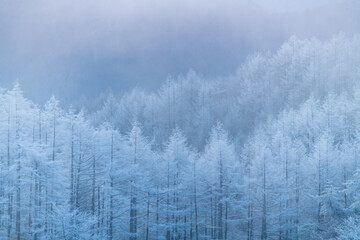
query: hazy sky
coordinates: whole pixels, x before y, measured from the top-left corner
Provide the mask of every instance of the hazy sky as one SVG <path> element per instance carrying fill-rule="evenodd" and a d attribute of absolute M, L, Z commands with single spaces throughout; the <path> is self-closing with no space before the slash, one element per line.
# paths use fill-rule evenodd
<path fill-rule="evenodd" d="M 116 93 L 137 86 L 152 89 L 157 88 L 167 77 L 187 73 L 190 68 L 205 76 L 227 75 L 235 72 L 248 54 L 257 51 L 273 50 L 277 48 L 292 35 L 304 38 L 313 36 L 324 39 L 340 32 L 351 35 L 360 30 L 360 14 L 359 1 L 313 0 L 181 0 L 60 0 L 0 0 L 0 87 L 10 87 L 15 79 L 18 79 L 28 97 L 37 102 L 43 102 L 53 93 L 64 102 L 77 101 L 83 97 L 92 98 L 109 89 Z"/>

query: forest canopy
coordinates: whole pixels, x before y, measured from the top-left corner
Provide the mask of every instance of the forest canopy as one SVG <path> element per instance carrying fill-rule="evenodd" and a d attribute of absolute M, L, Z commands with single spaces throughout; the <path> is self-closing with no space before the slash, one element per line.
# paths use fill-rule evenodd
<path fill-rule="evenodd" d="M 258 53 L 251 55 L 234 75 L 208 80 L 191 70 L 186 76 L 170 79 L 156 92 L 149 92 L 136 88 L 119 97 L 109 94 L 100 109 L 63 109 L 54 96 L 42 107 L 25 98 L 19 84 L 15 83 L 12 89 L 0 89 L 0 238 L 35 239 L 197 239 L 357 239 L 360 207 L 359 133 L 360 119 L 360 36 L 349 37 L 338 35 L 327 41 L 292 37 L 274 53 Z"/>

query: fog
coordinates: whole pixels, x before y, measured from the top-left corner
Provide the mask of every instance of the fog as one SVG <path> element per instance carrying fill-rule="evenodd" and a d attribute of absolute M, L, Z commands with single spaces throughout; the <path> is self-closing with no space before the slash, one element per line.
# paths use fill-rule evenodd
<path fill-rule="evenodd" d="M 168 239 L 268 240 L 273 239 L 343 240 L 360 238 L 360 166 L 359 157 L 360 135 L 360 2 L 347 0 L 108 0 L 0 0 L 0 239 L 76 240 L 121 239 L 135 240 Z"/>
<path fill-rule="evenodd" d="M 53 94 L 65 103 L 75 103 L 85 99 L 91 99 L 106 91 L 120 93 L 136 86 L 151 90 L 156 89 L 170 76 L 184 75 L 191 69 L 209 79 L 218 76 L 226 76 L 234 73 L 249 54 L 259 51 L 263 52 L 275 50 L 292 35 L 302 38 L 313 38 L 327 39 L 340 32 L 352 37 L 360 28 L 359 4 L 355 1 L 306 1 L 264 0 L 242 1 L 229 0 L 225 1 L 172 1 L 156 0 L 152 1 L 78 0 L 51 1 L 45 0 L 21 1 L 0 0 L 0 86 L 9 88 L 17 78 L 26 96 L 38 103 L 43 103 Z"/>

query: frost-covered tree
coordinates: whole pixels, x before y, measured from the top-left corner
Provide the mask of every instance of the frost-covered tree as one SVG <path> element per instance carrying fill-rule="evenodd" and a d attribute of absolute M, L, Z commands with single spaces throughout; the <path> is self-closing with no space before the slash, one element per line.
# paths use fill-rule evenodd
<path fill-rule="evenodd" d="M 94 111 L 66 109 L 53 97 L 43 106 L 38 106 L 25 98 L 18 84 L 10 90 L 0 88 L 0 239 L 146 239 L 164 239 L 169 240 L 198 239 L 356 239 L 360 205 L 359 187 L 360 99 L 359 88 L 360 36 L 349 38 L 339 35 L 328 41 L 291 39 L 273 54 L 255 54 L 249 57 L 234 75 L 225 78 L 208 80 L 192 71 L 187 75 L 169 79 L 157 92 L 147 92 L 137 88 L 121 96 L 109 95 L 101 108 Z"/>

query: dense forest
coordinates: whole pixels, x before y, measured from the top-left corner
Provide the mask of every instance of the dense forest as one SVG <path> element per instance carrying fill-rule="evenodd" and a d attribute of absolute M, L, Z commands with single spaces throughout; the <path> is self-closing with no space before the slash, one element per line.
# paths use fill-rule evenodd
<path fill-rule="evenodd" d="M 280 239 L 359 239 L 360 233 L 360 100 L 360 36 L 348 37 L 339 35 L 328 41 L 313 39 L 301 40 L 293 37 L 274 53 L 260 53 L 249 56 L 236 73 L 230 76 L 207 79 L 190 70 L 188 75 L 168 80 L 157 92 L 148 92 L 137 88 L 123 95 L 109 94 L 101 107 L 89 109 L 63 108 L 54 96 L 42 107 L 25 98 L 18 83 L 10 90 L 0 89 L 0 239 L 109 239 L 149 240 L 154 239 L 178 240 L 221 239 Z"/>

